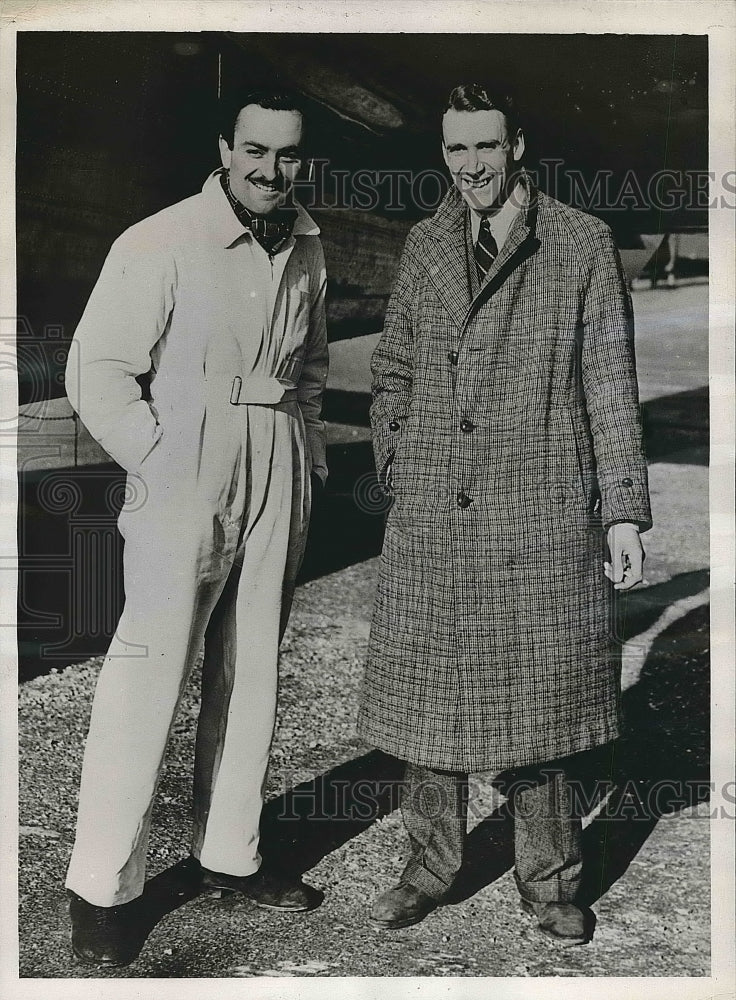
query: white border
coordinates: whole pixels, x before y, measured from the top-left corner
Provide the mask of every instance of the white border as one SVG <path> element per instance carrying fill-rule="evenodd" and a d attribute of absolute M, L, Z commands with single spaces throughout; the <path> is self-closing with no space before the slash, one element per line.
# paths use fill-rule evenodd
<path fill-rule="evenodd" d="M 710 50 L 710 169 L 719 177 L 734 169 L 736 68 L 736 6 L 729 0 L 608 0 L 607 4 L 567 0 L 490 0 L 483 2 L 350 2 L 346 0 L 252 2 L 248 0 L 186 0 L 71 2 L 5 0 L 0 11 L 0 134 L 3 146 L 0 167 L 0 190 L 14 191 L 15 83 L 15 30 L 106 30 L 322 32 L 341 31 L 426 32 L 708 34 Z M 0 884 L 4 889 L 1 906 L 0 995 L 19 998 L 152 997 L 242 997 L 244 993 L 258 998 L 311 997 L 371 998 L 393 996 L 484 998 L 490 988 L 500 1000 L 542 996 L 547 998 L 640 997 L 644 992 L 649 1000 L 685 1000 L 734 995 L 734 823 L 727 818 L 712 821 L 712 976 L 708 978 L 440 979 L 400 978 L 205 980 L 19 980 L 17 975 L 16 854 L 17 804 L 17 731 L 14 629 L 0 626 L 1 699 L 0 735 L 4 777 L 0 802 Z M 710 212 L 710 381 L 712 396 L 711 510 L 713 698 L 712 778 L 720 790 L 732 779 L 734 755 L 734 361 L 734 210 L 715 208 Z M 0 214 L 0 316 L 15 316 L 14 204 L 9 197 Z M 0 555 L 14 551 L 15 455 L 12 449 L 0 449 Z M 16 411 L 15 375 L 0 372 L 0 419 Z M 0 600 L 0 624 L 15 620 L 15 593 L 4 578 Z M 733 804 L 716 793 L 714 804 L 732 813 Z"/>

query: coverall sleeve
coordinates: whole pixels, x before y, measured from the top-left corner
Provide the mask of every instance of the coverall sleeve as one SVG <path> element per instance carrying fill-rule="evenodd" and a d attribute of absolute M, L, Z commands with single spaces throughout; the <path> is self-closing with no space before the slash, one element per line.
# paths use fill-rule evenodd
<path fill-rule="evenodd" d="M 370 411 L 376 467 L 379 478 L 386 488 L 390 488 L 390 468 L 407 414 L 412 393 L 414 352 L 413 302 L 417 287 L 418 267 L 413 250 L 413 236 L 409 233 L 398 267 L 397 276 L 388 304 L 382 333 L 371 359 L 372 383 L 372 403 Z"/>
<path fill-rule="evenodd" d="M 601 493 L 601 514 L 604 527 L 619 522 L 635 522 L 643 532 L 652 526 L 647 469 L 642 442 L 642 430 L 635 362 L 633 309 L 621 261 L 609 228 L 601 224 L 596 240 L 584 307 L 581 356 L 583 382 Z"/>
<path fill-rule="evenodd" d="M 116 462 L 130 472 L 136 469 L 158 441 L 162 431 L 150 406 L 143 398 L 136 378 L 151 369 L 151 351 L 165 330 L 174 303 L 175 271 L 171 255 L 138 244 L 125 233 L 112 246 L 74 336 L 66 368 L 66 391 L 71 404 L 91 434 Z"/>
<path fill-rule="evenodd" d="M 312 268 L 312 294 L 310 306 L 310 315 L 305 358 L 298 384 L 298 400 L 304 422 L 311 459 L 311 469 L 324 483 L 327 477 L 326 451 L 324 425 L 321 415 L 322 402 L 329 366 L 325 300 L 326 292 L 326 273 L 324 257 L 321 245 L 317 240 L 318 249 Z"/>

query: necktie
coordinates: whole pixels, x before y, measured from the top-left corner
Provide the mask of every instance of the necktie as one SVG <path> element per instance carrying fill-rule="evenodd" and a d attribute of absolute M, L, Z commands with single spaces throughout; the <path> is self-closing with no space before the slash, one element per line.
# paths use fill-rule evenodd
<path fill-rule="evenodd" d="M 235 214 L 241 223 L 249 229 L 256 240 L 271 257 L 280 250 L 290 236 L 296 217 L 296 213 L 294 209 L 284 207 L 275 211 L 268 219 L 250 212 L 247 208 L 235 198 L 230 187 L 227 172 L 223 171 L 220 176 L 221 185 Z"/>
<path fill-rule="evenodd" d="M 495 240 L 491 232 L 489 219 L 484 215 L 481 219 L 478 237 L 474 250 L 479 280 L 482 284 L 498 253 L 498 248 Z"/>

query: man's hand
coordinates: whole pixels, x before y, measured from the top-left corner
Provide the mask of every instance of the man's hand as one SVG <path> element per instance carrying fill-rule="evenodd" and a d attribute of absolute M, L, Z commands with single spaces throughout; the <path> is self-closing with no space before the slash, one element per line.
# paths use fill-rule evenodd
<path fill-rule="evenodd" d="M 321 498 L 325 490 L 325 486 L 320 476 L 312 470 L 310 473 L 311 491 L 312 499 L 315 500 Z"/>
<path fill-rule="evenodd" d="M 607 578 L 612 581 L 616 590 L 626 590 L 630 589 L 642 581 L 644 553 L 637 525 L 632 523 L 617 523 L 610 527 L 607 534 L 607 541 L 611 562 L 604 562 L 604 571 Z"/>

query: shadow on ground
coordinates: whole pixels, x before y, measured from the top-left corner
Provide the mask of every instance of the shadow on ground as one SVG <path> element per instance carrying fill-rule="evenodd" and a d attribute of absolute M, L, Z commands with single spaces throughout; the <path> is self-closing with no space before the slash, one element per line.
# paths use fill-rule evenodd
<path fill-rule="evenodd" d="M 624 726 L 621 739 L 614 745 L 576 758 L 571 762 L 583 813 L 596 804 L 603 807 L 584 833 L 585 874 L 580 900 L 590 906 L 624 874 L 661 818 L 709 799 L 709 608 L 701 605 L 671 625 L 653 642 L 637 683 L 623 697 Z M 262 819 L 262 842 L 265 860 L 296 873 L 304 872 L 397 807 L 402 773 L 401 762 L 376 750 L 346 763 L 267 802 Z M 513 821 L 506 803 L 475 827 L 468 837 L 465 863 L 448 902 L 461 902 L 499 878 L 513 866 Z M 151 929 L 162 917 L 198 894 L 186 861 L 148 881 L 145 892 L 146 926 Z M 629 628 L 638 628 L 671 601 L 696 592 L 705 579 L 701 574 L 686 574 L 658 587 L 629 595 Z"/>
<path fill-rule="evenodd" d="M 662 632 L 652 644 L 638 681 L 623 696 L 624 733 L 615 745 L 578 757 L 571 763 L 582 806 L 605 805 L 584 833 L 584 881 L 580 899 L 590 906 L 623 875 L 661 818 L 709 799 L 709 607 L 701 606 L 682 617 Z M 455 886 L 454 899 L 465 899 L 506 872 L 513 864 L 513 821 L 506 805 L 476 827 L 469 836 L 465 867 Z M 674 593 L 688 593 L 699 574 L 684 574 Z M 651 615 L 651 607 L 636 608 L 629 621 L 647 621 Z"/>
<path fill-rule="evenodd" d="M 298 875 L 312 868 L 323 858 L 368 828 L 379 819 L 397 808 L 403 768 L 401 761 L 377 751 L 373 751 L 338 766 L 310 781 L 302 783 L 265 804 L 261 820 L 261 852 L 265 863 Z M 162 918 L 201 894 L 197 882 L 197 865 L 187 858 L 147 881 L 141 901 L 141 926 L 148 935 Z"/>
<path fill-rule="evenodd" d="M 642 407 L 645 447 L 647 457 L 650 462 L 664 461 L 678 463 L 707 465 L 709 460 L 709 395 L 707 386 L 696 388 L 647 401 Z"/>

